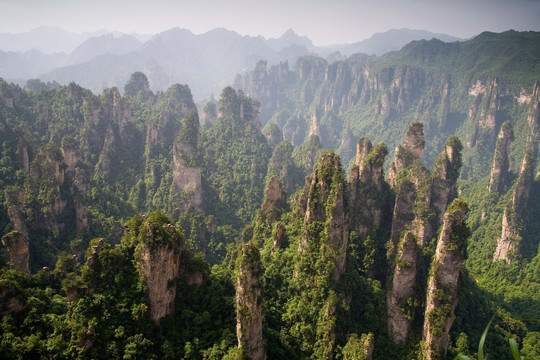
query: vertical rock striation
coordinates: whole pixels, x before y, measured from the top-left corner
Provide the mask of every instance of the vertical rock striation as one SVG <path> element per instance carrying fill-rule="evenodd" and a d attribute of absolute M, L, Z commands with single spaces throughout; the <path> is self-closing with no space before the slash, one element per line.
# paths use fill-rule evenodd
<path fill-rule="evenodd" d="M 493 257 L 494 261 L 499 260 L 504 260 L 509 264 L 516 260 L 520 257 L 520 245 L 525 224 L 523 220 L 524 211 L 527 206 L 529 195 L 533 180 L 534 158 L 531 152 L 527 152 L 524 156 L 520 173 L 513 195 L 512 202 L 506 206 L 503 217 L 501 236 L 498 240 L 496 250 Z"/>
<path fill-rule="evenodd" d="M 423 332 L 423 351 L 426 359 L 445 359 L 449 341 L 449 332 L 455 318 L 454 312 L 458 302 L 457 293 L 458 293 L 460 272 L 464 261 L 469 231 L 464 221 L 468 211 L 467 203 L 460 199 L 455 199 L 449 206 L 445 214 L 443 225 L 437 245 L 436 252 L 432 261 L 428 283 L 426 305 Z"/>
<path fill-rule="evenodd" d="M 164 317 L 172 314 L 174 310 L 176 291 L 176 286 L 172 283 L 180 273 L 180 257 L 184 248 L 183 237 L 179 230 L 174 225 L 162 222 L 163 215 L 156 212 L 149 216 L 144 222 L 140 230 L 142 234 L 142 240 L 140 244 L 140 256 L 138 260 L 138 267 L 139 275 L 145 282 L 148 288 L 149 304 L 149 310 L 151 318 L 157 323 Z"/>
<path fill-rule="evenodd" d="M 306 209 L 304 222 L 306 230 L 304 236 L 299 243 L 299 253 L 306 252 L 310 247 L 315 251 L 319 251 L 319 241 L 326 241 L 327 245 L 336 255 L 336 268 L 333 274 L 333 279 L 337 282 L 345 270 L 345 265 L 348 236 L 346 205 L 345 188 L 346 190 L 345 176 L 341 168 L 339 157 L 331 151 L 327 151 L 321 157 L 318 167 L 309 180 L 309 187 L 306 182 Z M 321 240 L 321 232 L 314 232 L 310 230 L 310 225 L 316 222 L 324 223 L 324 234 Z"/>
<path fill-rule="evenodd" d="M 263 337 L 262 310 L 262 304 L 261 263 L 259 251 L 253 244 L 249 243 L 243 245 L 241 253 L 237 260 L 236 301 L 237 328 L 238 347 L 246 360 L 262 360 L 266 359 L 266 355 L 265 342 Z"/>
<path fill-rule="evenodd" d="M 438 225 L 442 225 L 445 211 L 448 205 L 457 195 L 457 181 L 462 163 L 461 160 L 461 152 L 463 148 L 460 140 L 455 136 L 451 136 L 446 142 L 440 155 L 436 160 L 434 165 L 432 191 L 432 205 L 438 212 Z"/>
<path fill-rule="evenodd" d="M 488 188 L 491 193 L 501 193 L 506 185 L 507 187 L 509 180 L 509 172 L 508 174 L 509 167 L 508 156 L 510 145 L 514 138 L 513 129 L 512 125 L 510 121 L 505 121 L 502 125 L 497 139 L 491 172 L 490 181 Z"/>
<path fill-rule="evenodd" d="M 417 255 L 416 244 L 416 240 L 411 231 L 406 231 L 400 240 L 392 282 L 389 290 L 387 294 L 387 328 L 390 336 L 396 344 L 405 342 L 411 329 L 413 317 L 414 307 L 409 305 L 415 294 L 414 289 L 416 282 L 416 261 Z"/>
<path fill-rule="evenodd" d="M 288 208 L 287 199 L 287 195 L 284 189 L 282 184 L 277 176 L 272 176 L 266 188 L 264 201 L 262 206 L 261 213 L 265 221 L 269 226 L 273 223 L 278 220 L 282 212 Z"/>
<path fill-rule="evenodd" d="M 10 256 L 10 268 L 20 271 L 30 275 L 29 258 L 29 249 L 27 236 L 23 233 L 19 231 L 15 230 L 3 236 L 1 240 L 3 245 L 6 247 L 8 252 Z"/>
<path fill-rule="evenodd" d="M 171 189 L 171 199 L 175 207 L 184 212 L 191 206 L 198 211 L 202 211 L 203 198 L 202 189 L 202 169 L 200 165 L 200 154 L 201 142 L 200 129 L 198 117 L 196 112 L 192 109 L 182 120 L 182 125 L 173 148 L 173 156 L 172 167 L 173 179 Z"/>
<path fill-rule="evenodd" d="M 377 232 L 382 224 L 384 208 L 387 204 L 386 193 L 387 195 L 388 185 L 384 179 L 383 167 L 387 152 L 386 147 L 384 143 L 379 144 L 372 149 L 370 140 L 363 138 L 359 138 L 357 146 L 356 160 L 351 173 L 350 188 L 350 228 L 356 231 L 361 238 L 368 236 L 370 232 Z"/>

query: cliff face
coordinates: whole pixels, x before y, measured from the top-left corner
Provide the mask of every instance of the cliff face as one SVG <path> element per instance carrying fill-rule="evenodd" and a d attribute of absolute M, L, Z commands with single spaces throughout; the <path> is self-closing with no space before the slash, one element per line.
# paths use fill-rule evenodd
<path fill-rule="evenodd" d="M 249 243 L 243 245 L 241 253 L 237 261 L 236 302 L 238 348 L 242 351 L 246 359 L 253 360 L 262 360 L 266 359 L 266 355 L 265 342 L 263 336 L 262 309 L 262 302 L 261 265 L 259 251 L 253 244 Z"/>
<path fill-rule="evenodd" d="M 405 342 L 410 331 L 413 319 L 414 305 L 413 299 L 415 294 L 414 289 L 416 282 L 416 260 L 417 254 L 415 237 L 410 231 L 406 231 L 400 241 L 397 255 L 395 268 L 391 285 L 387 295 L 387 328 L 391 337 L 395 343 L 401 343 Z"/>
<path fill-rule="evenodd" d="M 504 260 L 509 264 L 520 257 L 520 250 L 521 236 L 526 225 L 523 219 L 524 211 L 527 206 L 530 192 L 533 181 L 534 158 L 530 152 L 524 155 L 520 174 L 518 178 L 517 184 L 512 197 L 512 203 L 507 205 L 504 212 L 502 223 L 501 237 L 498 240 L 496 250 L 493 257 L 493 261 L 500 260 Z"/>
<path fill-rule="evenodd" d="M 306 251 L 319 251 L 319 242 L 323 241 L 336 256 L 336 268 L 333 274 L 333 278 L 336 283 L 344 272 L 348 238 L 346 203 L 345 191 L 346 187 L 344 174 L 341 169 L 340 158 L 331 151 L 327 151 L 321 157 L 318 168 L 313 174 L 310 180 L 306 179 L 306 186 L 304 195 L 306 199 L 306 206 L 304 224 L 306 229 L 304 237 L 300 240 L 299 249 L 300 254 Z M 325 223 L 322 239 L 320 232 L 315 233 L 310 230 L 310 224 Z"/>
<path fill-rule="evenodd" d="M 269 225 L 278 220 L 282 212 L 288 208 L 287 199 L 287 195 L 282 185 L 277 176 L 273 176 L 270 180 L 265 191 L 265 198 L 262 207 L 261 212 L 264 219 L 268 225 Z"/>
<path fill-rule="evenodd" d="M 400 171 L 413 165 L 416 160 L 418 160 L 423 151 L 425 144 L 423 129 L 423 124 L 416 122 L 410 124 L 404 143 L 396 148 L 395 153 L 395 158 L 389 169 L 388 180 L 389 184 L 393 187 L 395 187 L 397 182 L 397 176 Z"/>
<path fill-rule="evenodd" d="M 196 211 L 202 211 L 203 200 L 202 185 L 202 169 L 200 165 L 200 152 L 201 144 L 200 129 L 198 117 L 195 111 L 190 111 L 184 118 L 177 138 L 173 150 L 173 157 L 172 166 L 173 178 L 171 190 L 171 198 L 175 204 L 174 206 L 184 213 L 191 205 Z"/>
<path fill-rule="evenodd" d="M 509 179 L 509 172 L 508 174 L 509 167 L 508 156 L 510 145 L 514 138 L 513 129 L 511 122 L 506 120 L 502 125 L 497 139 L 491 172 L 490 181 L 488 188 L 490 192 L 499 193 L 508 185 Z"/>
<path fill-rule="evenodd" d="M 28 240 L 25 234 L 15 230 L 3 236 L 1 240 L 3 245 L 7 248 L 7 250 L 10 256 L 10 268 L 30 274 L 29 259 L 29 253 Z"/>
<path fill-rule="evenodd" d="M 410 227 L 415 221 L 414 231 L 420 243 L 423 243 L 425 230 L 426 219 L 418 218 L 417 203 L 421 205 L 422 208 L 429 207 L 431 193 L 425 189 L 429 188 L 430 174 L 420 161 L 419 157 L 423 151 L 424 145 L 423 124 L 419 123 L 412 123 L 409 127 L 404 143 L 396 148 L 395 159 L 391 165 L 389 170 L 388 181 L 391 186 L 395 188 L 396 197 L 392 221 L 391 239 L 395 248 L 398 244 L 401 233 L 405 228 Z"/>
<path fill-rule="evenodd" d="M 439 214 L 438 219 L 438 224 L 442 224 L 445 210 L 448 205 L 457 195 L 457 180 L 459 176 L 461 165 L 461 155 L 462 145 L 458 137 L 452 136 L 447 141 L 444 146 L 443 150 L 435 162 L 433 174 L 432 197 L 432 204 L 437 210 Z"/>
<path fill-rule="evenodd" d="M 24 210 L 24 193 L 20 190 L 10 190 L 6 189 L 4 192 L 8 213 L 8 215 L 13 225 L 15 231 L 17 231 L 23 234 L 28 238 L 28 232 L 27 227 L 25 223 Z"/>
<path fill-rule="evenodd" d="M 458 291 L 460 272 L 465 258 L 466 244 L 469 232 L 464 222 L 468 210 L 466 202 L 456 198 L 449 206 L 444 217 L 444 221 L 434 257 L 432 263 L 428 282 L 425 314 L 423 331 L 424 355 L 427 359 L 444 359 L 448 348 L 449 338 L 448 334 L 455 318 L 454 312 L 458 301 L 457 295 Z"/>
<path fill-rule="evenodd" d="M 168 224 L 161 225 L 151 217 L 143 223 L 144 229 L 143 240 L 140 245 L 140 257 L 138 261 L 139 276 L 144 280 L 148 288 L 149 306 L 150 315 L 153 320 L 158 323 L 162 318 L 174 312 L 174 302 L 176 294 L 176 288 L 174 281 L 180 272 L 180 256 L 184 248 L 182 233 L 173 225 Z"/>
<path fill-rule="evenodd" d="M 350 204 L 350 228 L 356 231 L 359 236 L 363 238 L 367 236 L 371 231 L 377 232 L 383 224 L 383 214 L 387 205 L 386 195 L 389 191 L 388 185 L 384 179 L 383 168 L 387 152 L 386 146 L 382 143 L 371 149 L 371 143 L 368 139 L 362 138 L 358 140 L 355 165 L 353 167 L 349 186 Z"/>

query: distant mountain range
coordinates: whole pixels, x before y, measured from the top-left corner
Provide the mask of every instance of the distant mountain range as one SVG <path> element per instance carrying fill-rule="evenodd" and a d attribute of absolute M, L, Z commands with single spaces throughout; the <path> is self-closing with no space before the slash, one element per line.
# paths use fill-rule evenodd
<path fill-rule="evenodd" d="M 338 60 L 359 52 L 378 55 L 397 50 L 414 40 L 437 38 L 445 42 L 460 40 L 451 36 L 420 30 L 401 29 L 375 35 L 369 39 L 360 42 L 326 47 L 316 47 L 309 38 L 297 35 L 292 29 L 287 31 L 278 39 L 246 36 L 221 28 L 197 35 L 186 29 L 174 28 L 153 36 L 134 34 L 109 33 L 98 31 L 92 33 L 74 34 L 55 28 L 40 28 L 27 33 L 15 34 L 0 34 L 0 77 L 24 85 L 28 79 L 38 78 L 44 81 L 56 81 L 61 84 L 75 82 L 99 94 L 105 88 L 116 86 L 121 90 L 133 72 L 141 71 L 146 74 L 153 90 L 164 90 L 174 83 L 189 84 L 196 100 L 201 100 L 219 92 L 221 88 L 232 83 L 236 75 L 252 69 L 259 60 L 266 60 L 269 65 L 287 61 L 293 65 L 299 57 L 312 54 L 322 56 L 330 60 Z"/>

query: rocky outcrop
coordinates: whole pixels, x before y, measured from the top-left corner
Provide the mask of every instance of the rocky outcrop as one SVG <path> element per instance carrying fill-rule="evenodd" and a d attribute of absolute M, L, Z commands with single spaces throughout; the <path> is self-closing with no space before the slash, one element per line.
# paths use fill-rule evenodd
<path fill-rule="evenodd" d="M 424 149 L 425 143 L 423 129 L 423 124 L 418 122 L 413 122 L 409 126 L 404 143 L 396 148 L 395 153 L 395 158 L 389 169 L 388 180 L 389 184 L 393 187 L 395 187 L 397 182 L 397 176 L 400 171 L 413 165 L 416 159 L 418 160 Z"/>
<path fill-rule="evenodd" d="M 73 168 L 78 162 L 82 162 L 82 156 L 77 142 L 70 136 L 65 136 L 62 140 L 61 149 L 64 161 L 68 168 Z"/>
<path fill-rule="evenodd" d="M 497 140 L 493 160 L 489 185 L 488 188 L 491 193 L 501 193 L 509 181 L 509 164 L 508 157 L 510 145 L 514 138 L 513 127 L 510 121 L 507 121 L 502 124 Z"/>
<path fill-rule="evenodd" d="M 230 87 L 226 87 L 221 94 L 218 107 L 218 119 L 228 117 L 239 120 L 241 122 L 251 122 L 256 128 L 257 132 L 261 132 L 261 124 L 259 120 L 260 104 L 258 101 L 244 95 L 243 91 L 239 90 L 238 92 Z"/>
<path fill-rule="evenodd" d="M 359 138 L 357 146 L 356 160 L 352 170 L 349 187 L 350 187 L 350 228 L 356 231 L 358 235 L 362 238 L 366 237 L 371 231 L 377 232 L 382 225 L 384 208 L 387 204 L 385 195 L 387 191 L 388 186 L 384 179 L 383 169 L 384 163 L 387 153 L 386 147 L 384 143 L 379 144 L 372 149 L 371 142 L 365 138 Z"/>
<path fill-rule="evenodd" d="M 278 220 L 282 213 L 284 211 L 288 208 L 287 199 L 287 195 L 284 189 L 282 184 L 277 176 L 272 176 L 266 188 L 265 192 L 265 196 L 261 211 L 262 216 L 264 221 L 269 225 L 273 223 Z"/>
<path fill-rule="evenodd" d="M 528 114 L 527 119 L 529 130 L 527 141 L 528 146 L 534 146 L 533 143 L 536 138 L 538 134 L 538 124 L 540 120 L 540 85 L 537 81 L 533 88 L 529 106 L 529 110 Z"/>
<path fill-rule="evenodd" d="M 331 151 L 326 151 L 321 157 L 318 168 L 307 181 L 304 195 L 306 199 L 306 206 L 304 222 L 305 228 L 305 233 L 299 243 L 299 253 L 310 251 L 320 251 L 320 242 L 325 241 L 331 252 L 335 254 L 336 268 L 333 273 L 333 281 L 337 282 L 341 277 L 345 269 L 345 264 L 349 232 L 347 225 L 347 209 L 345 193 L 346 186 L 345 181 L 345 176 L 341 168 L 339 157 Z M 310 225 L 317 222 L 324 223 L 324 235 L 321 239 L 321 233 L 312 231 Z"/>
<path fill-rule="evenodd" d="M 469 110 L 469 121 L 477 124 L 482 128 L 495 129 L 497 122 L 496 116 L 500 106 L 500 92 L 497 78 L 484 83 L 480 80 L 477 80 L 476 83 L 472 84 L 469 90 L 469 95 L 475 97 L 475 98 Z"/>
<path fill-rule="evenodd" d="M 492 260 L 504 260 L 509 264 L 520 258 L 520 245 L 522 238 L 522 234 L 526 225 L 523 219 L 524 211 L 527 206 L 530 192 L 533 181 L 534 162 L 534 158 L 531 152 L 527 152 L 524 157 L 521 168 L 521 171 L 513 195 L 511 204 L 507 205 L 504 212 L 502 223 L 501 237 L 497 240 L 497 246 Z"/>
<path fill-rule="evenodd" d="M 24 195 L 22 191 L 15 188 L 5 189 L 4 194 L 9 218 L 13 225 L 14 230 L 19 232 L 23 234 L 28 238 L 28 232 L 27 227 L 24 220 Z"/>
<path fill-rule="evenodd" d="M 182 120 L 182 125 L 173 148 L 173 159 L 172 163 L 173 179 L 171 189 L 171 199 L 175 207 L 184 213 L 191 205 L 196 211 L 202 211 L 203 198 L 202 185 L 202 169 L 200 165 L 200 151 L 201 145 L 200 128 L 197 113 L 191 110 Z"/>
<path fill-rule="evenodd" d="M 273 248 L 272 246 L 273 251 L 280 249 L 284 247 L 287 236 L 286 228 L 285 228 L 283 224 L 278 222 L 275 226 L 273 236 Z"/>
<path fill-rule="evenodd" d="M 172 314 L 175 309 L 175 305 L 176 287 L 174 281 L 179 274 L 181 269 L 180 258 L 182 252 L 184 248 L 183 237 L 179 230 L 173 224 L 163 224 L 155 219 L 151 215 L 144 222 L 143 239 L 140 245 L 140 256 L 138 260 L 138 267 L 139 275 L 147 285 L 148 291 L 150 317 L 157 323 L 164 317 Z"/>
<path fill-rule="evenodd" d="M 30 275 L 29 258 L 29 251 L 28 240 L 27 236 L 19 231 L 15 230 L 3 236 L 1 240 L 3 245 L 6 247 L 8 252 L 10 256 L 10 268 L 20 271 Z"/>
<path fill-rule="evenodd" d="M 425 227 L 427 222 L 424 216 L 424 212 L 418 209 L 429 208 L 430 198 L 429 184 L 430 178 L 429 171 L 424 167 L 419 158 L 424 148 L 423 124 L 415 122 L 410 125 L 403 145 L 399 145 L 396 149 L 394 162 L 390 166 L 388 178 L 388 182 L 395 190 L 396 198 L 394 206 L 391 234 L 391 238 L 394 248 L 397 247 L 402 231 L 406 228 L 411 228 L 414 220 L 415 235 L 418 241 L 422 244 L 425 236 Z"/>
<path fill-rule="evenodd" d="M 265 342 L 263 337 L 262 304 L 261 262 L 259 252 L 255 245 L 251 243 L 243 244 L 241 253 L 237 261 L 236 300 L 237 331 L 238 347 L 243 354 L 245 359 L 254 360 L 262 360 L 266 359 L 266 355 Z"/>
<path fill-rule="evenodd" d="M 448 205 L 457 195 L 457 180 L 459 176 L 461 165 L 461 151 L 463 147 L 460 140 L 455 136 L 451 136 L 445 144 L 443 150 L 435 162 L 433 174 L 432 195 L 432 205 L 438 212 L 438 225 L 442 224 L 445 211 Z"/>
<path fill-rule="evenodd" d="M 424 355 L 426 359 L 445 359 L 449 341 L 449 332 L 455 318 L 454 311 L 457 305 L 460 273 L 464 261 L 469 231 L 464 221 L 468 211 L 467 205 L 462 199 L 455 199 L 449 206 L 444 217 L 444 221 L 431 267 L 428 283 L 425 314 L 422 338 Z"/>
<path fill-rule="evenodd" d="M 416 261 L 417 255 L 416 244 L 416 240 L 412 232 L 406 231 L 400 240 L 392 282 L 387 295 L 387 328 L 390 336 L 395 343 L 404 343 L 406 340 L 411 329 L 414 311 L 414 287 L 416 283 Z"/>

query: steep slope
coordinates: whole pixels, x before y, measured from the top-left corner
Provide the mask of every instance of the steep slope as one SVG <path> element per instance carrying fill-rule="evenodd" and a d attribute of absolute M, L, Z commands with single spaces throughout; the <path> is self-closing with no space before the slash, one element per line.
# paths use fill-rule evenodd
<path fill-rule="evenodd" d="M 238 77 L 235 86 L 244 90 L 246 94 L 261 101 L 261 123 L 277 123 L 283 131 L 285 139 L 299 145 L 312 134 L 318 134 L 323 146 L 337 150 L 343 155 L 343 164 L 352 164 L 351 137 L 367 136 L 378 142 L 383 141 L 392 148 L 398 144 L 398 134 L 403 133 L 410 122 L 421 121 L 425 126 L 426 144 L 423 158 L 430 166 L 442 149 L 445 139 L 452 135 L 459 135 L 465 145 L 462 177 L 478 180 L 488 174 L 498 132 L 503 122 L 509 120 L 516 130 L 516 140 L 510 152 L 511 170 L 517 170 L 529 137 L 530 109 L 534 107 L 536 97 L 535 82 L 540 81 L 539 33 L 523 32 L 508 31 L 500 34 L 482 33 L 470 41 L 447 43 L 435 39 L 414 41 L 400 51 L 377 57 L 354 55 L 347 59 L 330 63 L 321 58 L 311 57 L 300 58 L 294 67 L 286 63 L 272 66 L 261 63 L 251 72 Z"/>

